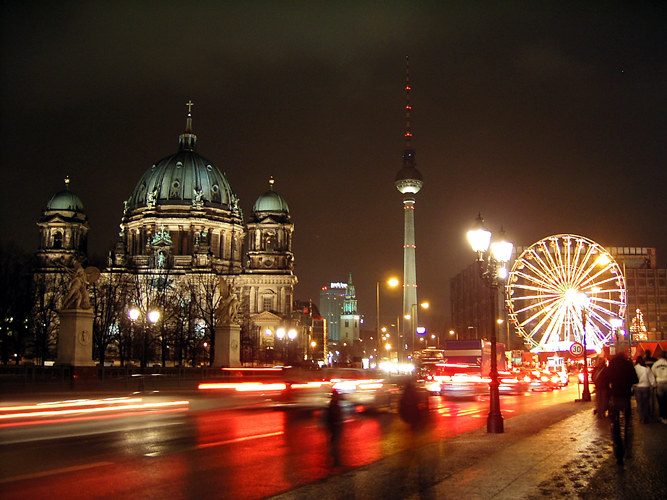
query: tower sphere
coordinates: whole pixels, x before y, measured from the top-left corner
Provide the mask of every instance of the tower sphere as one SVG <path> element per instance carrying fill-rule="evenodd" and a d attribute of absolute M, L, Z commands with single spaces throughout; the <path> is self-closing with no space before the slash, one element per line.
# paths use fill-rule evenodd
<path fill-rule="evenodd" d="M 395 180 L 396 189 L 403 194 L 415 194 L 419 192 L 423 184 L 423 179 L 422 175 L 416 167 L 408 166 L 404 166 L 397 174 Z"/>

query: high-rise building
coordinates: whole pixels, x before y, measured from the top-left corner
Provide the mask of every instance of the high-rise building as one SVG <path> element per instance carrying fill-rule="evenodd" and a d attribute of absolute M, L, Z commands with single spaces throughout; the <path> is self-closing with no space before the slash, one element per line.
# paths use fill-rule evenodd
<path fill-rule="evenodd" d="M 406 57 L 406 84 L 405 88 L 406 94 L 406 121 L 405 144 L 403 155 L 403 166 L 396 175 L 395 186 L 403 196 L 404 222 L 404 266 L 403 289 L 403 316 L 409 315 L 411 319 L 403 327 L 403 345 L 408 344 L 410 351 L 414 347 L 413 342 L 416 337 L 415 330 L 418 324 L 417 311 L 417 296 L 415 228 L 414 223 L 414 214 L 416 195 L 422 187 L 423 179 L 420 171 L 416 168 L 415 155 L 415 150 L 412 146 L 410 93 L 411 89 L 409 75 L 408 57 Z"/>
<path fill-rule="evenodd" d="M 327 328 L 327 337 L 328 341 L 336 342 L 340 340 L 340 317 L 343 312 L 343 304 L 347 290 L 347 283 L 341 282 L 333 282 L 326 286 L 321 287 L 319 308 L 321 316 L 326 320 Z"/>

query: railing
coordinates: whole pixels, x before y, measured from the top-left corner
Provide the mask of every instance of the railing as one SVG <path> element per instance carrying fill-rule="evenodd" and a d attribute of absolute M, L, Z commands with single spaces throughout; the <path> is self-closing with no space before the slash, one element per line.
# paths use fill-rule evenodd
<path fill-rule="evenodd" d="M 0 394 L 7 391 L 68 390 L 74 388 L 88 389 L 125 390 L 141 391 L 148 390 L 186 389 L 195 388 L 200 381 L 220 374 L 220 368 L 204 367 L 149 367 L 142 369 L 138 366 L 100 366 L 85 368 L 85 375 L 70 365 L 42 366 L 27 364 L 23 365 L 0 365 Z"/>

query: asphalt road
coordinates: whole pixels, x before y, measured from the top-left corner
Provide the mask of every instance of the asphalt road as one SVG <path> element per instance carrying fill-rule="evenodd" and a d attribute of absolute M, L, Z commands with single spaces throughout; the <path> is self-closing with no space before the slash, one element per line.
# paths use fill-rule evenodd
<path fill-rule="evenodd" d="M 139 401 L 116 403 L 129 407 L 100 412 L 42 415 L 18 422 L 8 419 L 0 420 L 0 486 L 3 498 L 202 498 L 264 498 L 372 463 L 414 447 L 414 439 L 394 412 L 347 414 L 342 445 L 343 467 L 334 467 L 331 462 L 326 432 L 319 412 L 285 411 L 267 407 L 259 400 L 236 400 L 193 394 L 162 395 L 142 396 Z M 420 446 L 484 427 L 488 410 L 488 398 L 471 401 L 448 401 L 434 396 L 432 403 L 433 425 L 420 435 Z M 562 391 L 501 397 L 501 410 L 507 418 L 576 399 L 576 385 Z"/>

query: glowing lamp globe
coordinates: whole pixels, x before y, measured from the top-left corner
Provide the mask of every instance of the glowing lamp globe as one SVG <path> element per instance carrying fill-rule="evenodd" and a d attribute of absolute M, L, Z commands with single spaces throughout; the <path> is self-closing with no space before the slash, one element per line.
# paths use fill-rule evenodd
<path fill-rule="evenodd" d="M 128 311 L 128 315 L 129 317 L 132 321 L 136 321 L 138 318 L 140 314 L 139 310 L 135 308 L 133 308 Z"/>
<path fill-rule="evenodd" d="M 508 262 L 511 258 L 513 250 L 513 244 L 503 239 L 504 240 L 493 242 L 491 245 L 491 252 L 494 259 L 499 262 L 504 263 Z"/>

